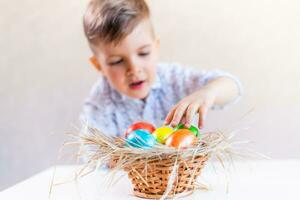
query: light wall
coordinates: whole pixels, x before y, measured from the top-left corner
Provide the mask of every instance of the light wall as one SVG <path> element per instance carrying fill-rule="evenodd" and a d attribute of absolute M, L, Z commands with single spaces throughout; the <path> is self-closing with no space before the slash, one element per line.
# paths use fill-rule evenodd
<path fill-rule="evenodd" d="M 219 68 L 230 72 L 238 76 L 244 85 L 244 95 L 241 102 L 222 112 L 211 112 L 207 120 L 206 129 L 233 129 L 249 126 L 250 130 L 243 132 L 242 137 L 253 141 L 253 148 L 274 158 L 300 158 L 300 137 L 298 123 L 300 112 L 300 50 L 300 29 L 299 0 L 252 0 L 247 1 L 229 0 L 225 1 L 217 0 L 204 1 L 194 0 L 149 0 L 153 11 L 153 17 L 156 30 L 161 40 L 161 61 L 174 61 L 200 68 L 211 69 Z M 89 89 L 98 76 L 87 61 L 90 53 L 83 35 L 81 19 L 87 1 L 56 0 L 50 1 L 27 0 L 15 2 L 16 1 L 1 0 L 0 5 L 0 85 L 0 190 L 54 164 L 60 147 L 67 138 L 63 133 L 70 130 L 74 130 L 84 97 L 88 94 Z"/>

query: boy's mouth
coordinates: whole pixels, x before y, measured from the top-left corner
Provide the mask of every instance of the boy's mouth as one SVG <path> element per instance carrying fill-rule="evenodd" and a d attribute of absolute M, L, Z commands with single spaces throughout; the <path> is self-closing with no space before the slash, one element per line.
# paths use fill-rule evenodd
<path fill-rule="evenodd" d="M 139 81 L 138 81 L 130 83 L 129 86 L 130 88 L 136 90 L 141 89 L 144 85 L 145 81 L 143 80 Z"/>

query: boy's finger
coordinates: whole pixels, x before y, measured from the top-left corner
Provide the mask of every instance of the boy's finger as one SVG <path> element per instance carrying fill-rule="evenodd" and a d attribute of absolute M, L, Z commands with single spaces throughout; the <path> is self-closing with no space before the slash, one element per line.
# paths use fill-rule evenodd
<path fill-rule="evenodd" d="M 186 118 L 185 125 L 186 127 L 190 127 L 194 116 L 195 116 L 196 113 L 199 108 L 199 104 L 197 103 L 193 103 L 189 105 L 186 112 Z"/>
<path fill-rule="evenodd" d="M 198 126 L 201 130 L 202 129 L 204 125 L 204 121 L 207 113 L 207 106 L 203 105 L 199 108 L 199 117 Z"/>
<path fill-rule="evenodd" d="M 169 125 L 171 121 L 173 118 L 173 116 L 176 110 L 177 106 L 177 105 L 173 107 L 169 112 L 166 118 L 164 123 L 165 125 Z"/>
<path fill-rule="evenodd" d="M 178 124 L 181 120 L 188 106 L 188 104 L 186 103 L 182 103 L 184 104 L 180 104 L 175 111 L 172 122 L 171 121 L 171 125 L 175 127 L 175 126 L 179 125 Z"/>
<path fill-rule="evenodd" d="M 184 114 L 180 122 L 183 124 L 187 123 L 186 122 L 186 116 Z"/>

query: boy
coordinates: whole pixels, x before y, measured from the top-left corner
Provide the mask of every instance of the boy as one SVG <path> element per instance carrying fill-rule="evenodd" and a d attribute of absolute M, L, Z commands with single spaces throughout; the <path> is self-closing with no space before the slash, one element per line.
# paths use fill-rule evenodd
<path fill-rule="evenodd" d="M 194 118 L 198 114 L 198 127 L 202 129 L 207 111 L 211 108 L 223 107 L 224 105 L 237 100 L 241 93 L 241 87 L 239 81 L 230 74 L 220 71 L 207 72 L 183 67 L 177 64 L 158 63 L 159 53 L 159 41 L 155 34 L 151 22 L 149 9 L 144 0 L 91 0 L 84 16 L 84 30 L 90 47 L 93 53 L 92 62 L 100 74 L 99 79 L 92 89 L 90 95 L 85 102 L 81 118 L 91 126 L 97 128 L 106 134 L 113 136 L 123 136 L 124 131 L 133 123 L 139 121 L 144 121 L 154 124 L 157 128 L 164 124 L 174 126 L 182 122 L 188 128 L 193 122 Z"/>

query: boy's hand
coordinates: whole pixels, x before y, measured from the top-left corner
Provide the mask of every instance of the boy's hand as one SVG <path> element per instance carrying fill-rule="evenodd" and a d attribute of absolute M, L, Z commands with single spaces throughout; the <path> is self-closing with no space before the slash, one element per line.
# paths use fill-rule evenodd
<path fill-rule="evenodd" d="M 190 127 L 192 123 L 194 117 L 198 112 L 199 116 L 198 127 L 203 129 L 203 123 L 208 111 L 213 104 L 214 104 L 216 97 L 216 92 L 210 88 L 208 87 L 203 87 L 203 88 L 196 92 L 184 98 L 171 109 L 166 118 L 165 123 L 167 125 L 171 124 L 170 125 L 174 127 L 178 125 L 179 123 L 183 123 L 186 127 Z"/>

